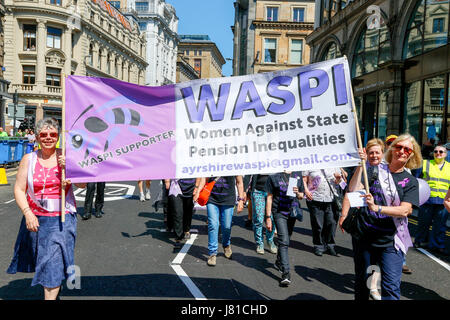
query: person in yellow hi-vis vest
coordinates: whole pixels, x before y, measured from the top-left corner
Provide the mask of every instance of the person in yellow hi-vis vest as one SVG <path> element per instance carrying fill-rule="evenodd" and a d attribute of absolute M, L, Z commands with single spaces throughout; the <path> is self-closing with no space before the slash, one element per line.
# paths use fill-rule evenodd
<path fill-rule="evenodd" d="M 431 191 L 428 201 L 420 207 L 418 225 L 418 230 L 415 239 L 414 247 L 422 247 L 428 241 L 428 248 L 442 254 L 448 254 L 445 249 L 445 238 L 446 224 L 449 214 L 444 205 L 444 200 L 449 189 L 450 181 L 450 163 L 446 161 L 447 151 L 444 146 L 436 146 L 433 152 L 434 160 L 423 160 L 423 164 L 422 168 L 415 172 L 415 176 L 424 179 L 429 184 Z M 431 233 L 429 231 L 430 224 L 432 227 Z"/>

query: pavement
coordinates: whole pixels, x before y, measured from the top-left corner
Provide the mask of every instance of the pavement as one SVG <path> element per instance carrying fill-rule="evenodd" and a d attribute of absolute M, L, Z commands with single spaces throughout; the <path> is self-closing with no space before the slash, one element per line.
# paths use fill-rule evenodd
<path fill-rule="evenodd" d="M 338 258 L 325 254 L 321 257 L 314 256 L 313 252 L 311 229 L 308 212 L 304 210 L 304 221 L 296 223 L 289 250 L 292 284 L 287 289 L 279 286 L 280 273 L 272 267 L 276 256 L 267 251 L 262 255 L 256 253 L 252 229 L 245 227 L 247 210 L 233 217 L 232 240 L 233 255 L 231 260 L 225 258 L 220 245 L 216 267 L 207 266 L 207 236 L 206 211 L 199 208 L 193 216 L 191 239 L 185 242 L 181 251 L 173 251 L 174 239 L 172 233 L 165 232 L 162 209 L 156 211 L 152 204 L 158 197 L 160 186 L 159 181 L 153 181 L 151 187 L 152 201 L 139 202 L 136 182 L 127 182 L 107 183 L 104 215 L 101 219 L 93 217 L 86 221 L 78 219 L 77 240 L 75 252 L 75 262 L 80 276 L 75 283 L 64 283 L 60 295 L 60 300 L 142 300 L 199 301 L 203 300 L 224 301 L 353 300 L 354 269 L 351 237 L 337 229 L 336 236 Z M 11 260 L 21 215 L 14 201 L 12 192 L 15 175 L 11 174 L 7 177 L 11 185 L 0 187 L 0 270 L 0 300 L 24 300 L 43 299 L 42 287 L 30 287 L 33 274 L 22 273 L 10 275 L 5 272 Z M 425 250 L 409 249 L 406 263 L 414 272 L 410 275 L 403 275 L 401 287 L 402 300 L 448 300 L 450 296 L 450 262 L 448 256 L 440 256 Z M 76 189 L 78 213 L 83 213 L 83 190 Z M 414 237 L 415 225 L 411 221 L 410 230 Z M 449 236 L 445 244 L 450 248 Z M 15 171 L 8 170 L 7 175 Z"/>

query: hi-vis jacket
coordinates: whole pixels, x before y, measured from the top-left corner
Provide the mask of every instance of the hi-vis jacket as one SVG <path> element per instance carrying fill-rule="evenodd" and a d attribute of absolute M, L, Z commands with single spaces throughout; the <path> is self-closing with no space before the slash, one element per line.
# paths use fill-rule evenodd
<path fill-rule="evenodd" d="M 449 188 L 450 182 L 450 163 L 445 161 L 445 162 L 441 171 L 435 161 L 436 160 L 423 160 L 423 168 L 422 166 L 423 174 L 423 178 L 429 185 L 431 190 L 430 197 L 436 197 L 444 199 Z"/>

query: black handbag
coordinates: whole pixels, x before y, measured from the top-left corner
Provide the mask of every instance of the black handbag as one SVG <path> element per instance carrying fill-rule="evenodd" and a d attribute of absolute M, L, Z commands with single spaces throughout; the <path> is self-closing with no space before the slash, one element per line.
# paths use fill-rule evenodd
<path fill-rule="evenodd" d="M 343 197 L 337 190 L 338 194 L 337 196 L 333 191 L 333 189 L 330 184 L 326 177 L 326 175 L 323 169 L 322 170 L 321 169 L 322 173 L 323 174 L 333 196 L 332 202 L 333 210 L 339 217 L 342 210 L 342 208 Z"/>
<path fill-rule="evenodd" d="M 363 208 L 352 208 L 354 207 L 350 208 L 347 216 L 344 220 L 342 224 L 342 228 L 348 233 L 352 235 L 354 238 L 359 239 L 363 233 L 363 232 L 362 228 L 361 230 L 360 217 L 362 213 L 362 210 L 366 210 Z"/>

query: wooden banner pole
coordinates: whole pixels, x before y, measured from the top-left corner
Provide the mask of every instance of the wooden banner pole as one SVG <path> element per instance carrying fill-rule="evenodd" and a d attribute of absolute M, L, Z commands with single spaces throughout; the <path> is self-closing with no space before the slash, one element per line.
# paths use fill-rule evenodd
<path fill-rule="evenodd" d="M 65 132 L 66 134 L 65 125 L 65 86 L 66 76 L 64 73 L 62 76 L 62 132 L 61 137 L 62 155 L 66 156 L 65 155 Z M 62 185 L 61 204 L 61 220 L 63 224 L 65 221 L 65 187 L 63 186 Z M 65 172 L 65 166 L 63 170 L 62 168 L 61 180 L 61 184 L 63 185 L 63 180 L 64 182 L 66 177 Z"/>

